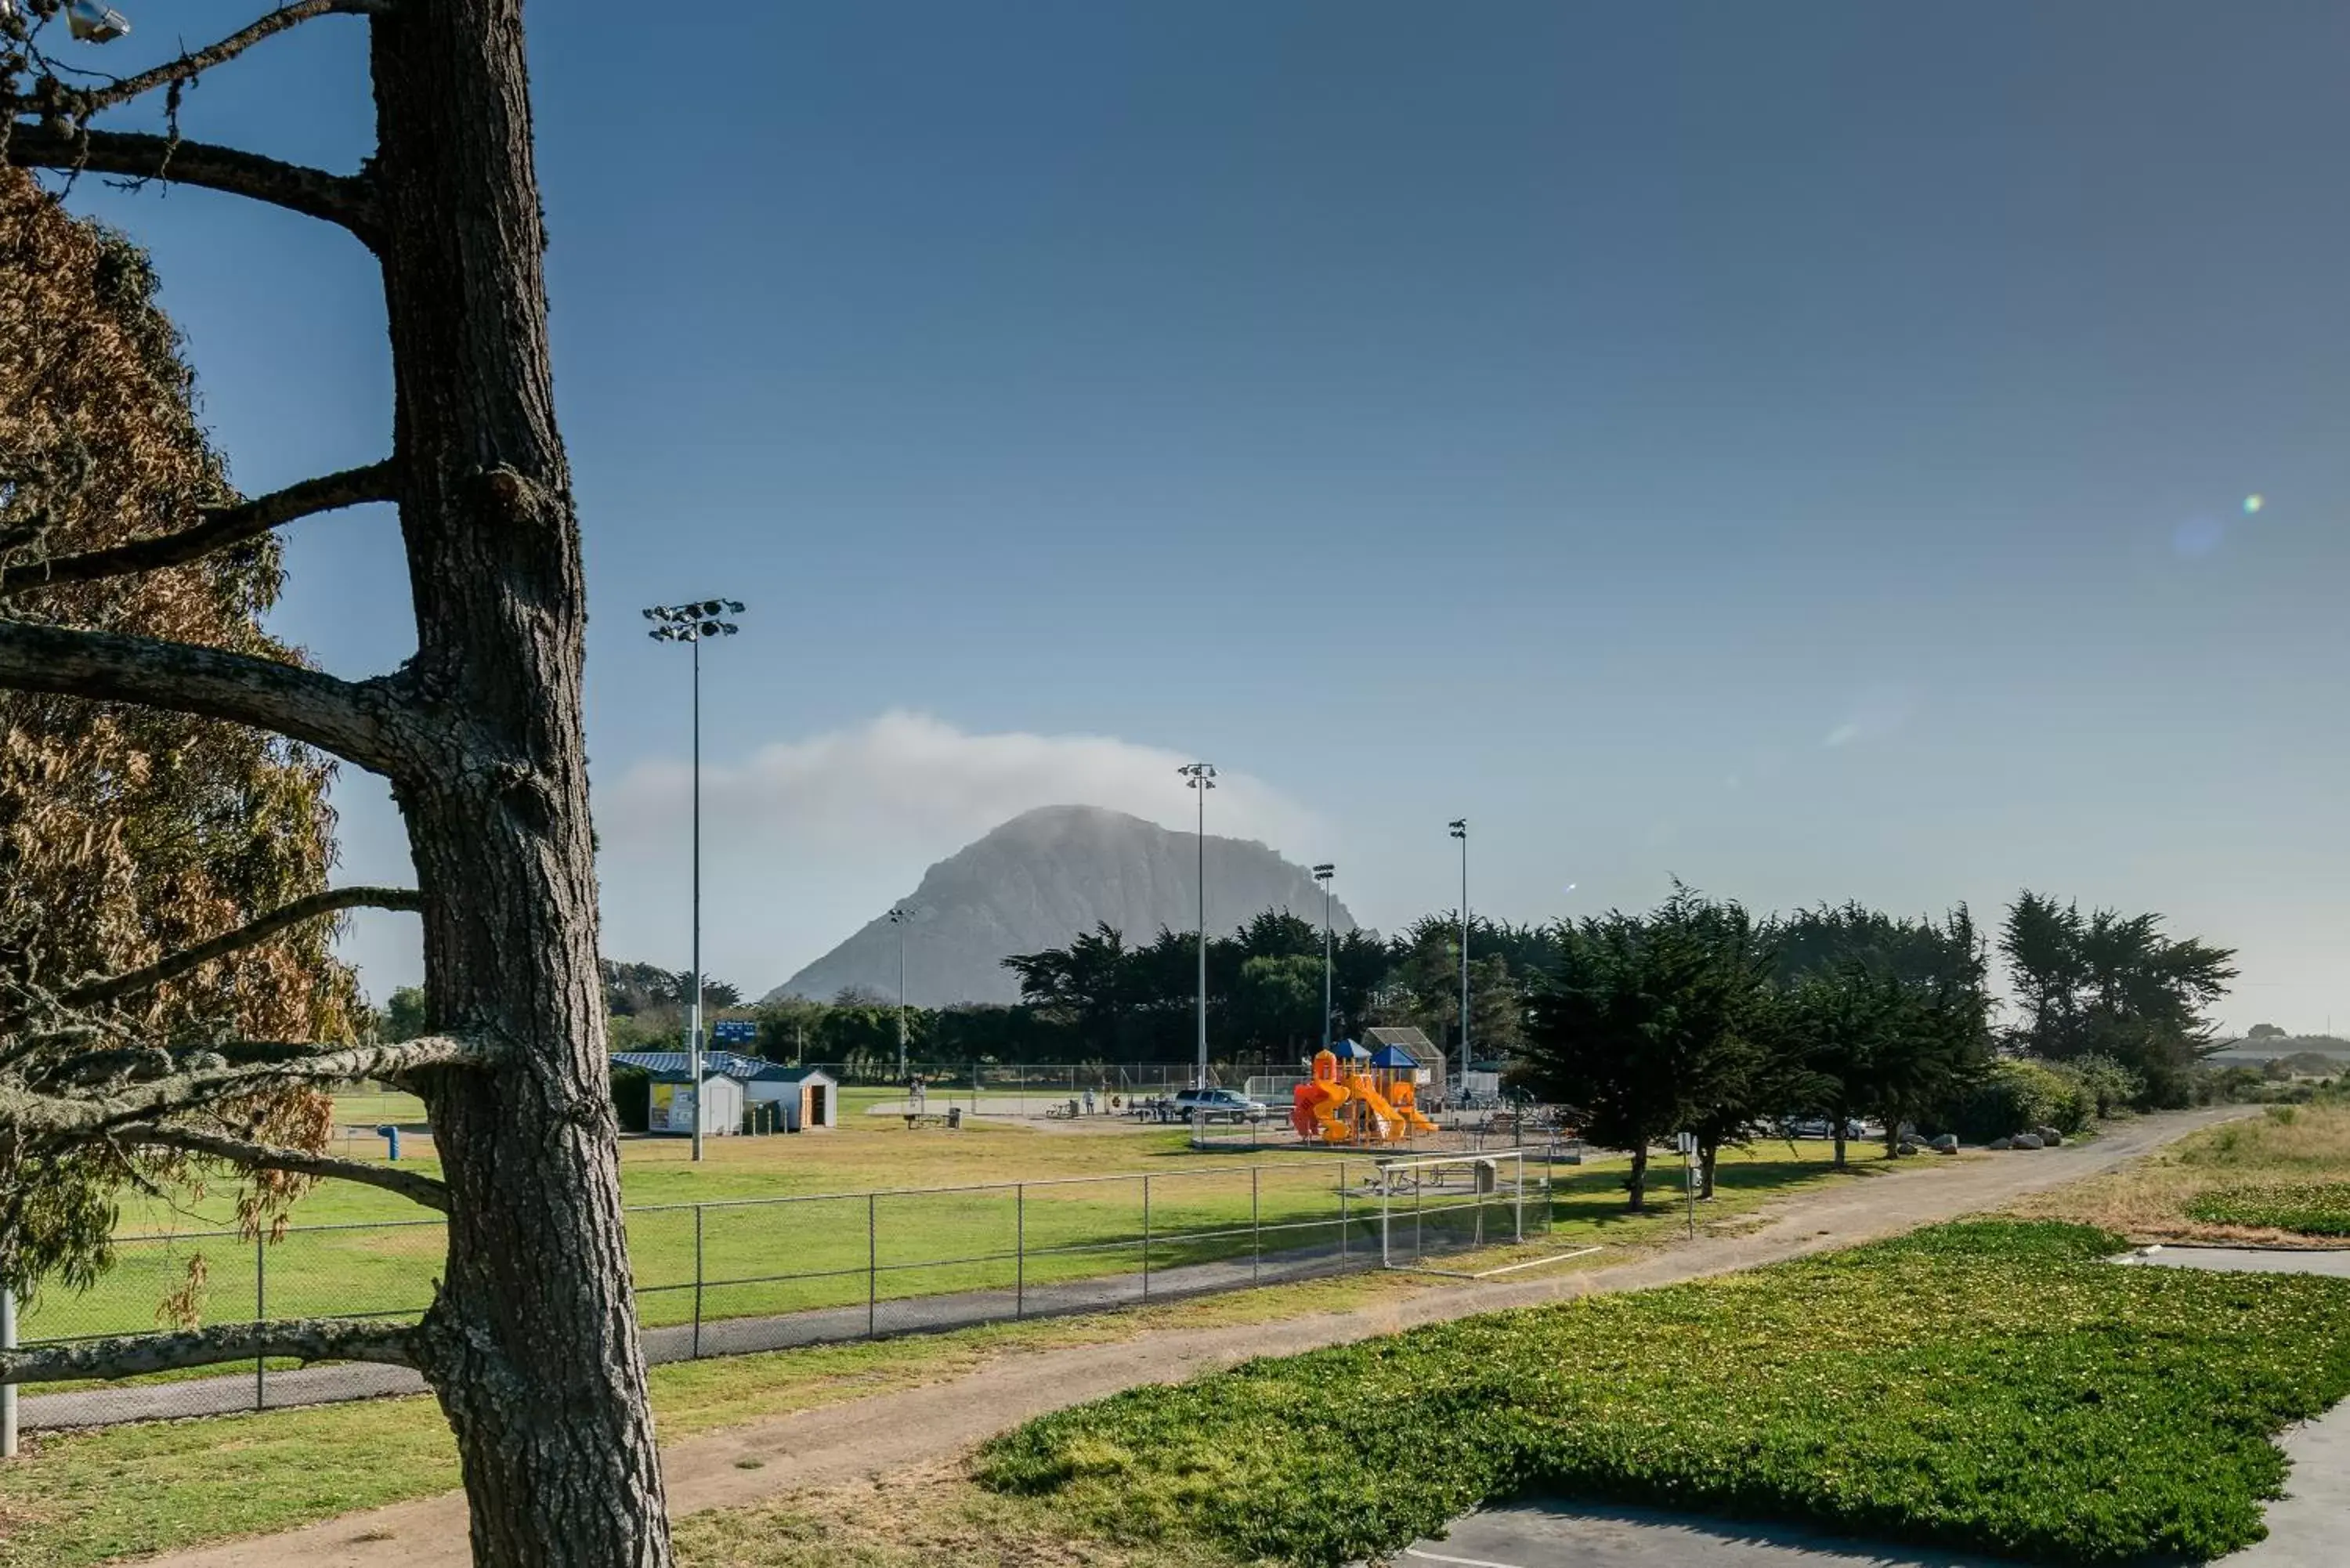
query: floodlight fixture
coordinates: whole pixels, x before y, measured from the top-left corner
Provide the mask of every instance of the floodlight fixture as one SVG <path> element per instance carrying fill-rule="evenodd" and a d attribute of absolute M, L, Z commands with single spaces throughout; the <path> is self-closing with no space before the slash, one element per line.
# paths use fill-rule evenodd
<path fill-rule="evenodd" d="M 131 24 L 122 14 L 93 0 L 71 0 L 66 8 L 70 35 L 77 40 L 99 43 L 106 43 L 127 35 L 131 31 Z"/>

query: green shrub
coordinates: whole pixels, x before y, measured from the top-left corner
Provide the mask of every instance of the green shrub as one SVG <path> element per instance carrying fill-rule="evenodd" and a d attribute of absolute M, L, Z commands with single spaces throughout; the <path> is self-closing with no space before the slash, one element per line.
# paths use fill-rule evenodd
<path fill-rule="evenodd" d="M 2095 1116 L 2102 1118 L 2116 1116 L 2141 1103 L 2147 1090 L 2144 1077 L 2114 1057 L 2097 1053 L 2051 1064 L 2061 1074 L 2073 1079 L 2091 1099 Z"/>
<path fill-rule="evenodd" d="M 2049 1126 L 2069 1136 L 2085 1130 L 2095 1116 L 2095 1097 L 2079 1078 L 2049 1063 L 2029 1058 L 2012 1058 L 1996 1061 L 1948 1113 L 1952 1130 L 1970 1141 L 1985 1141 Z"/>
<path fill-rule="evenodd" d="M 2350 1237 L 2350 1182 L 2335 1181 L 2257 1185 L 2219 1189 L 2199 1194 L 2187 1204 L 2189 1217 L 2204 1222 L 2277 1229 L 2314 1236 Z"/>
<path fill-rule="evenodd" d="M 1237 1558 L 1326 1566 L 1390 1552 L 1485 1501 L 1538 1490 L 1740 1516 L 1806 1520 L 1867 1538 L 1913 1540 L 2046 1561 L 2116 1565 L 2148 1555 L 2214 1558 L 2261 1537 L 2260 1500 L 2279 1495 L 2286 1466 L 2267 1435 L 2350 1394 L 2350 1281 L 2111 1267 L 2119 1239 L 2078 1226 L 1989 1222 L 1933 1229 L 1897 1241 L 1686 1285 L 1463 1320 L 1121 1395 L 1033 1421 L 982 1449 L 980 1479 L 997 1490 L 1042 1495 L 1086 1529 L 1118 1540 L 1209 1542 Z"/>

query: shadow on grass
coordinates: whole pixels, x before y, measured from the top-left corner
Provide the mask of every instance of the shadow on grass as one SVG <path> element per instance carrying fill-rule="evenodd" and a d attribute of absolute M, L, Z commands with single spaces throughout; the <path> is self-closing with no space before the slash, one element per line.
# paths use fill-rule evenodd
<path fill-rule="evenodd" d="M 1553 1168 L 1555 1227 L 1572 1227 L 1575 1232 L 1602 1236 L 1633 1227 L 1681 1219 L 1687 1194 L 1677 1159 L 1652 1162 L 1646 1189 L 1647 1208 L 1639 1212 L 1627 1208 L 1627 1168 L 1614 1163 L 1586 1171 L 1563 1167 Z M 1801 1192 L 1841 1177 L 1873 1177 L 1895 1168 L 1892 1161 L 1865 1156 L 1840 1168 L 1826 1160 L 1797 1158 L 1727 1159 L 1716 1169 L 1717 1198 L 1699 1201 L 1700 1217 L 1742 1215 L 1771 1198 Z"/>

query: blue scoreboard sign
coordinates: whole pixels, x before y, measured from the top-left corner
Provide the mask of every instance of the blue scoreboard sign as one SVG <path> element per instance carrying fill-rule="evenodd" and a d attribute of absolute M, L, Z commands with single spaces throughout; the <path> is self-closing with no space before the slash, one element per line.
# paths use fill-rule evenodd
<path fill-rule="evenodd" d="M 758 1024 L 753 1020 L 725 1020 L 713 1023 L 710 1030 L 710 1036 L 713 1043 L 723 1045 L 744 1045 L 755 1044 L 758 1033 Z"/>

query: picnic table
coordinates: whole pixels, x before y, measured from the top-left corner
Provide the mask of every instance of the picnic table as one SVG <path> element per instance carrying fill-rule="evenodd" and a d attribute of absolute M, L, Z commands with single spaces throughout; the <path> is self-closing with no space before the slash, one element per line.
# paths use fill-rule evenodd
<path fill-rule="evenodd" d="M 910 1110 L 903 1113 L 909 1131 L 922 1127 L 942 1127 L 951 1130 L 959 1130 L 963 1117 L 963 1107 L 954 1106 L 943 1112 L 931 1112 L 925 1110 Z"/>

